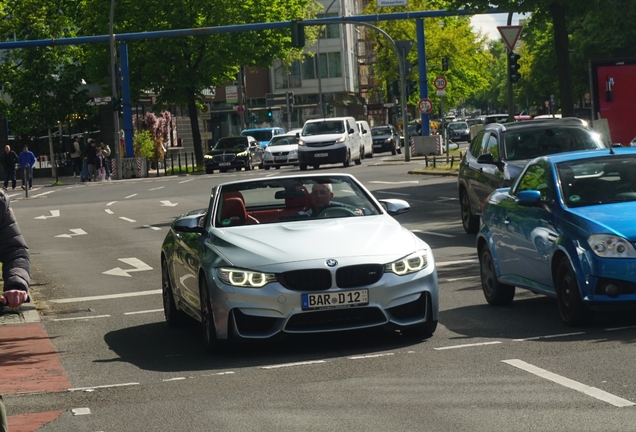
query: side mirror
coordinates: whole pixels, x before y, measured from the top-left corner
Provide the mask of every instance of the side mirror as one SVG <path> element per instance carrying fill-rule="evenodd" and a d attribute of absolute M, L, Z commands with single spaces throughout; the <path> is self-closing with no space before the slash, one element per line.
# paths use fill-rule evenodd
<path fill-rule="evenodd" d="M 515 200 L 519 205 L 524 206 L 535 206 L 541 203 L 541 193 L 537 190 L 523 190 L 525 191 L 520 191 L 517 195 Z"/>
<path fill-rule="evenodd" d="M 348 132 L 350 134 L 354 134 L 355 132 L 356 131 L 352 128 L 350 128 Z"/>
<path fill-rule="evenodd" d="M 410 206 L 407 201 L 396 199 L 383 199 L 378 201 L 382 205 L 389 215 L 394 216 L 400 215 L 406 213 L 410 211 Z"/>
<path fill-rule="evenodd" d="M 187 215 L 179 218 L 174 221 L 172 225 L 172 229 L 177 232 L 184 233 L 191 233 L 206 234 L 206 229 L 201 226 L 204 219 L 205 219 L 206 213 L 204 212 L 195 216 L 191 216 Z"/>
<path fill-rule="evenodd" d="M 486 154 L 482 154 L 477 158 L 477 162 L 481 164 L 496 164 L 496 162 L 493 158 L 492 154 L 488 153 L 484 153 Z"/>

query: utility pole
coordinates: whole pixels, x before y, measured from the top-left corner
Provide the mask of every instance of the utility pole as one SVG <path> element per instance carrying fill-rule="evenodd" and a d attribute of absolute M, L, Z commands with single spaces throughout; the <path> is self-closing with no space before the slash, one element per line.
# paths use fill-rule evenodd
<path fill-rule="evenodd" d="M 115 37 L 114 32 L 114 12 L 115 0 L 111 0 L 110 13 L 110 62 L 111 76 L 112 98 L 112 103 L 114 104 L 118 96 L 117 85 L 116 62 Z M 122 179 L 122 163 L 120 147 L 119 128 L 119 114 L 117 110 L 113 110 L 114 140 L 114 148 L 116 164 L 115 177 L 118 180 Z M 132 157 L 134 155 L 128 155 Z"/>

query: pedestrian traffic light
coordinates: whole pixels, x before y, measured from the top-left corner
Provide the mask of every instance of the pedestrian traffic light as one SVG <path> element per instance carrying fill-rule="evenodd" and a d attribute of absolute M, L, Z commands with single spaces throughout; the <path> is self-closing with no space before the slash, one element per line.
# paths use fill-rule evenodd
<path fill-rule="evenodd" d="M 448 69 L 448 57 L 443 57 L 442 60 L 442 71 L 447 71 Z"/>
<path fill-rule="evenodd" d="M 123 116 L 123 112 L 122 99 L 118 97 L 113 97 L 112 100 L 113 107 L 113 111 L 115 111 L 117 112 L 119 116 Z"/>
<path fill-rule="evenodd" d="M 297 48 L 303 48 L 305 45 L 305 39 L 304 26 L 300 21 L 292 20 L 291 23 L 291 33 L 292 47 Z"/>
<path fill-rule="evenodd" d="M 414 94 L 417 90 L 417 81 L 413 80 L 407 80 L 406 84 L 407 90 L 407 95 L 410 96 Z"/>
<path fill-rule="evenodd" d="M 509 78 L 512 83 L 515 83 L 519 81 L 522 75 L 518 72 L 520 67 L 517 61 L 520 59 L 520 55 L 514 52 L 509 52 Z"/>
<path fill-rule="evenodd" d="M 268 109 L 267 114 L 268 119 L 271 120 L 273 116 L 272 110 L 270 109 Z"/>
<path fill-rule="evenodd" d="M 400 96 L 400 90 L 399 81 L 392 81 L 388 83 L 389 93 L 395 97 L 397 97 L 396 98 Z"/>

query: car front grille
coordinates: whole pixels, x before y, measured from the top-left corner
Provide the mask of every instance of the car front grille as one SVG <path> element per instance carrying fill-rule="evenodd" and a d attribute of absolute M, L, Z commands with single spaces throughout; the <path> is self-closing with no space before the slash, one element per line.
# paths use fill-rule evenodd
<path fill-rule="evenodd" d="M 380 309 L 373 307 L 363 307 L 357 308 L 348 308 L 307 312 L 295 314 L 289 320 L 285 327 L 285 331 L 292 332 L 317 331 L 342 330 L 368 326 L 380 325 L 386 323 L 387 319 Z"/>
<path fill-rule="evenodd" d="M 336 275 L 336 283 L 339 288 L 351 288 L 371 285 L 380 280 L 384 272 L 384 266 L 379 264 L 362 264 L 364 265 L 359 265 L 343 267 L 337 270 Z"/>
<path fill-rule="evenodd" d="M 235 160 L 236 156 L 235 154 L 223 154 L 219 155 L 214 155 L 213 158 L 214 162 L 218 163 L 225 162 L 232 162 Z"/>
<path fill-rule="evenodd" d="M 383 139 L 374 139 L 373 142 L 375 144 L 384 144 L 386 142 L 386 138 L 381 138 Z"/>
<path fill-rule="evenodd" d="M 331 146 L 335 144 L 335 141 L 326 141 L 328 142 L 324 142 L 306 143 L 307 148 L 308 147 L 322 147 Z"/>
<path fill-rule="evenodd" d="M 287 156 L 289 152 L 285 152 L 287 151 L 283 152 L 272 152 L 270 153 L 274 156 Z"/>
<path fill-rule="evenodd" d="M 328 290 L 332 285 L 332 279 L 331 272 L 326 269 L 307 269 L 303 270 L 297 270 L 285 272 L 278 275 L 277 278 L 278 282 L 286 288 L 295 291 L 317 291 Z"/>

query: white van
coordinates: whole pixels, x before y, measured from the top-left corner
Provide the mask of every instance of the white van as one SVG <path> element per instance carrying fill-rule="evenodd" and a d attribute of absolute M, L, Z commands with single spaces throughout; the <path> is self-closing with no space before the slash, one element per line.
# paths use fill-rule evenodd
<path fill-rule="evenodd" d="M 373 139 L 371 135 L 370 128 L 366 121 L 362 120 L 363 121 L 357 121 L 358 131 L 360 135 L 361 145 L 361 149 L 362 159 L 368 156 L 373 158 Z"/>
<path fill-rule="evenodd" d="M 316 170 L 322 164 L 331 164 L 342 163 L 344 167 L 349 167 L 352 161 L 360 165 L 362 156 L 360 138 L 356 121 L 353 117 L 338 117 L 334 118 L 311 119 L 306 122 L 301 133 L 299 134 L 298 149 L 299 164 L 300 170 L 306 170 L 310 164 Z"/>

